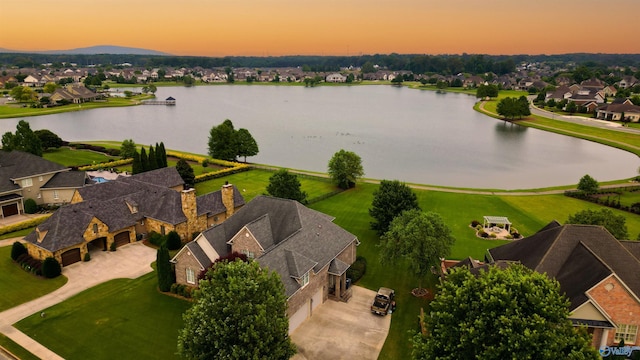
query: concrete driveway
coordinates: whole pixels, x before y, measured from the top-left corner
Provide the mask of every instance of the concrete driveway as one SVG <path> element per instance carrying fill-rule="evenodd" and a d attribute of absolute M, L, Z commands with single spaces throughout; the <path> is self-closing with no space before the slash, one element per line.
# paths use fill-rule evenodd
<path fill-rule="evenodd" d="M 12 340 L 42 359 L 62 359 L 62 358 L 15 328 L 11 325 L 22 319 L 65 300 L 82 291 L 109 280 L 117 278 L 136 278 L 152 271 L 150 264 L 156 259 L 156 250 L 146 246 L 141 242 L 126 245 L 118 248 L 116 252 L 105 252 L 99 251 L 91 253 L 91 262 L 79 262 L 63 268 L 63 275 L 67 276 L 68 280 L 64 286 L 51 293 L 0 313 L 0 331 Z"/>
<path fill-rule="evenodd" d="M 346 303 L 329 300 L 313 311 L 313 315 L 303 323 L 291 334 L 291 338 L 298 348 L 298 353 L 291 359 L 295 360 L 338 359 L 377 359 L 385 341 L 389 330 L 392 315 L 382 316 L 375 315 L 370 312 L 370 307 L 376 292 L 354 285 L 352 298 Z"/>

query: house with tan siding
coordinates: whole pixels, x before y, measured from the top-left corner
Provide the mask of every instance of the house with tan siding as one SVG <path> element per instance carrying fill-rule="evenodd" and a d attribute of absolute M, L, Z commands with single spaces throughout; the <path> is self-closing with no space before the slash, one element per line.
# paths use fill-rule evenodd
<path fill-rule="evenodd" d="M 333 223 L 332 217 L 308 208 L 296 201 L 264 196 L 258 196 L 243 207 L 221 224 L 209 228 L 180 250 L 171 261 L 175 264 L 176 283 L 197 287 L 198 283 L 198 275 L 206 270 L 218 259 L 234 252 L 245 254 L 249 258 L 259 262 L 261 266 L 278 273 L 284 285 L 288 301 L 289 333 L 293 331 L 305 320 L 312 315 L 314 309 L 328 300 L 347 301 L 351 295 L 345 272 L 356 259 L 356 247 L 359 243 L 357 237 Z"/>

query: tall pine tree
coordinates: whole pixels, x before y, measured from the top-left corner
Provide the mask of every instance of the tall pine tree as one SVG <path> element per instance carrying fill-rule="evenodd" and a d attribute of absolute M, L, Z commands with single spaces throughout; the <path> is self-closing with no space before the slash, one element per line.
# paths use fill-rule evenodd
<path fill-rule="evenodd" d="M 141 169 L 142 171 L 140 172 L 144 172 L 149 171 L 149 164 L 148 157 L 146 151 L 144 147 L 141 147 L 140 157 Z"/>
<path fill-rule="evenodd" d="M 133 156 L 132 170 L 132 174 L 138 174 L 142 172 L 142 166 L 140 158 L 140 154 L 136 151 Z"/>
<path fill-rule="evenodd" d="M 169 252 L 166 246 L 162 245 L 157 252 L 157 259 L 156 264 L 157 268 L 158 284 L 160 291 L 165 292 L 169 291 L 172 283 L 173 283 L 173 278 L 171 268 Z"/>
<path fill-rule="evenodd" d="M 157 161 L 156 154 L 153 146 L 151 145 L 150 144 L 148 156 L 149 170 L 154 170 L 159 168 Z"/>

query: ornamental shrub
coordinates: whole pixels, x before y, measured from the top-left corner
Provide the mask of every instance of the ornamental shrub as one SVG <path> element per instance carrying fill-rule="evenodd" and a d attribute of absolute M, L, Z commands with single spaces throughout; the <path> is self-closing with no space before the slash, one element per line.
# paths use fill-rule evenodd
<path fill-rule="evenodd" d="M 25 254 L 29 253 L 28 252 L 25 246 L 21 243 L 17 241 L 13 243 L 12 247 L 11 256 L 12 260 L 17 261 L 17 260 L 21 255 Z"/>
<path fill-rule="evenodd" d="M 86 253 L 85 253 L 83 261 L 86 262 L 90 261 L 91 257 L 90 258 L 90 253 L 88 252 Z"/>
<path fill-rule="evenodd" d="M 49 257 L 44 260 L 44 261 L 42 265 L 42 275 L 47 278 L 54 278 L 60 275 L 61 273 L 61 267 L 57 260 L 53 257 Z"/>
<path fill-rule="evenodd" d="M 205 168 L 209 166 L 209 161 L 206 159 L 205 158 L 202 162 L 202 166 L 205 167 Z"/>
<path fill-rule="evenodd" d="M 180 237 L 176 231 L 172 231 L 170 232 L 169 232 L 166 238 L 166 245 L 169 250 L 175 250 L 180 249 L 180 248 L 182 244 Z"/>
<path fill-rule="evenodd" d="M 148 235 L 148 240 L 151 244 L 159 247 L 163 245 L 165 243 L 166 239 L 165 237 L 154 231 L 151 231 Z"/>
<path fill-rule="evenodd" d="M 478 220 L 474 220 L 471 222 L 471 226 L 475 228 L 480 224 Z"/>
<path fill-rule="evenodd" d="M 38 208 L 37 204 L 36 204 L 35 200 L 29 198 L 24 201 L 24 209 L 25 213 L 30 214 L 34 214 L 37 212 Z"/>
<path fill-rule="evenodd" d="M 352 279 L 353 283 L 357 282 L 366 273 L 366 269 L 367 263 L 366 258 L 362 256 L 357 256 L 355 261 L 350 267 L 347 271 L 347 277 Z"/>
<path fill-rule="evenodd" d="M 112 242 L 110 246 L 109 250 L 113 252 L 116 251 L 116 246 L 115 242 Z"/>

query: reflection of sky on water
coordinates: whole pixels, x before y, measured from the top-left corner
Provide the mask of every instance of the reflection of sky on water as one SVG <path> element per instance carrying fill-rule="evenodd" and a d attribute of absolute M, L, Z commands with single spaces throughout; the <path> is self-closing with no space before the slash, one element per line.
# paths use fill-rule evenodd
<path fill-rule="evenodd" d="M 164 141 L 166 147 L 206 154 L 209 129 L 227 119 L 231 119 L 236 128 L 247 128 L 257 140 L 261 152 L 249 161 L 307 170 L 326 171 L 327 162 L 336 151 L 343 149 L 354 151 L 362 157 L 366 177 L 381 179 L 396 179 L 417 183 L 466 187 L 511 189 L 573 184 L 586 172 L 601 181 L 631 177 L 640 163 L 635 155 L 591 142 L 524 127 L 487 117 L 472 110 L 475 97 L 451 93 L 444 94 L 387 86 L 351 86 L 306 88 L 302 87 L 252 85 L 244 86 L 171 87 L 158 89 L 157 96 L 160 100 L 172 95 L 178 101 L 176 106 L 143 106 L 101 109 L 28 118 L 33 129 L 49 128 L 66 140 L 122 140 L 130 138 L 143 145 Z M 18 119 L 0 120 L 0 131 L 14 131 Z"/>

